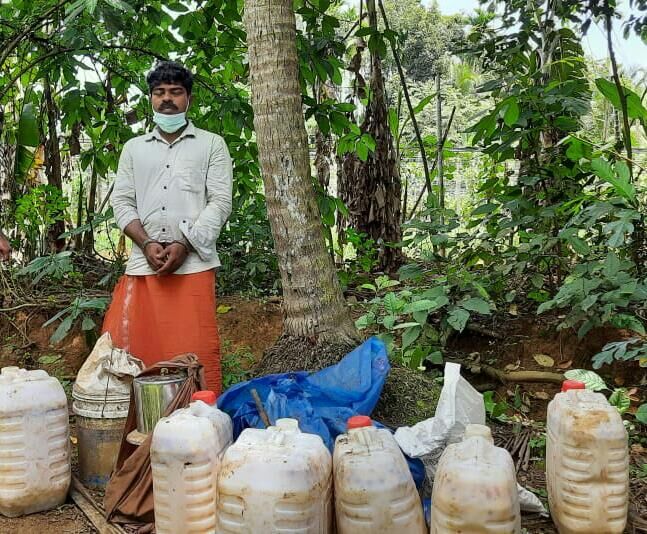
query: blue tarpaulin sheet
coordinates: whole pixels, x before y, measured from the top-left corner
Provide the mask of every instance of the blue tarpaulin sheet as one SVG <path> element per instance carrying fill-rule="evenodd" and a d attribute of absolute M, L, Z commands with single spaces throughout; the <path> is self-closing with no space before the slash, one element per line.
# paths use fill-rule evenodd
<path fill-rule="evenodd" d="M 332 453 L 336 436 L 345 431 L 347 419 L 355 415 L 370 415 L 378 401 L 390 368 L 390 364 L 384 343 L 376 337 L 371 337 L 344 357 L 339 363 L 317 372 L 299 372 L 269 375 L 238 384 L 227 390 L 218 400 L 218 407 L 230 415 L 233 421 L 234 439 L 247 427 L 264 428 L 251 394 L 252 388 L 258 392 L 271 422 L 287 417 L 298 419 L 301 431 L 319 435 Z M 408 461 L 418 486 L 424 477 L 424 471 L 421 461 Z"/>

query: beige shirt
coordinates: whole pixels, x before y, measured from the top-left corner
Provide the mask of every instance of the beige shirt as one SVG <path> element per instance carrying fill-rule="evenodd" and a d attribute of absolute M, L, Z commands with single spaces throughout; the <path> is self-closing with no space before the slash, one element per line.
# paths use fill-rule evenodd
<path fill-rule="evenodd" d="M 164 140 L 157 129 L 149 133 L 129 140 L 124 146 L 120 159 L 111 202 L 117 224 L 122 230 L 135 219 L 139 219 L 150 238 L 164 243 L 186 238 L 196 252 L 191 252 L 176 274 L 190 274 L 218 267 L 220 263 L 216 248 L 216 241 L 231 211 L 232 187 L 232 162 L 228 150 L 222 137 L 197 128 L 190 122 L 177 140 L 170 144 Z M 156 274 L 137 245 L 133 245 L 133 249 L 127 264 L 126 275 L 149 275 Z"/>

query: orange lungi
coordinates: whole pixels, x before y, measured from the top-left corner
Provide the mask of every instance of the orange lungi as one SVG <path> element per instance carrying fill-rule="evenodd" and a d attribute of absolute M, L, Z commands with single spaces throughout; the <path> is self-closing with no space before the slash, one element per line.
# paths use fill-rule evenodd
<path fill-rule="evenodd" d="M 208 387 L 220 395 L 222 385 L 220 359 L 220 346 L 216 318 L 215 271 L 210 270 L 194 274 L 178 275 L 123 276 L 118 282 L 113 293 L 112 301 L 104 319 L 103 332 L 110 332 L 114 345 L 142 360 L 147 367 L 157 362 L 171 359 L 180 354 L 195 353 L 203 366 Z"/>

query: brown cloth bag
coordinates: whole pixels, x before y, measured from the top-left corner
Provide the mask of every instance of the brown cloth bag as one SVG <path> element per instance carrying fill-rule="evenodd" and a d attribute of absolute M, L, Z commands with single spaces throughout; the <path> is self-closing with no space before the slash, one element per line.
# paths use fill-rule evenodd
<path fill-rule="evenodd" d="M 127 419 L 115 468 L 106 489 L 104 504 L 108 521 L 126 526 L 127 530 L 141 534 L 154 532 L 154 512 L 152 474 L 150 459 L 150 449 L 152 438 L 152 432 L 138 448 L 126 441 L 126 435 L 136 428 L 136 417 L 133 388 L 131 384 L 131 400 Z M 195 354 L 185 354 L 176 357 L 169 361 L 161 361 L 144 370 L 139 376 L 158 375 L 163 367 L 171 371 L 185 371 L 188 376 L 163 415 L 168 416 L 177 409 L 185 407 L 190 403 L 193 393 L 206 388 L 203 368 Z"/>

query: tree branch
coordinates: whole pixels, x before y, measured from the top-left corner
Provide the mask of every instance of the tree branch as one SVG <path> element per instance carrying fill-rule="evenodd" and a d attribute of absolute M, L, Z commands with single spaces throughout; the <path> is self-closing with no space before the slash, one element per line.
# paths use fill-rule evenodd
<path fill-rule="evenodd" d="M 399 75 L 410 116 L 420 151 L 423 165 L 426 186 L 428 191 L 432 192 L 432 187 L 429 168 L 424 144 L 412 104 L 409 93 L 405 75 L 396 49 L 392 41 L 389 38 L 389 43 L 392 51 Z M 382 0 L 378 0 L 378 4 L 384 23 L 386 29 L 390 30 L 389 24 Z"/>

